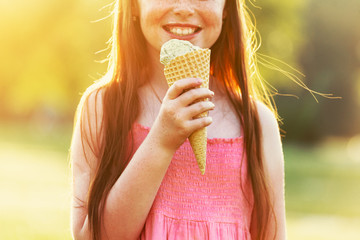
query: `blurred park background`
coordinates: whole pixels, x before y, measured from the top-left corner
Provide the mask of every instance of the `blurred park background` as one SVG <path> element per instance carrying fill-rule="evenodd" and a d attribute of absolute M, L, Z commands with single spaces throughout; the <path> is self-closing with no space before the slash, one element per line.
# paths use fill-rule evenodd
<path fill-rule="evenodd" d="M 106 72 L 107 42 L 111 33 L 110 0 L 31 0 L 0 0 L 0 195 L 0 239 L 70 239 L 70 199 L 71 185 L 68 153 L 71 137 L 73 116 L 82 92 L 93 82 Z M 283 121 L 282 129 L 287 133 L 283 139 L 284 146 L 286 177 L 286 204 L 289 239 L 360 239 L 360 26 L 360 0 L 258 0 L 252 10 L 257 18 L 257 24 L 262 37 L 261 53 L 271 56 L 293 66 L 306 76 L 300 78 L 310 89 L 323 93 L 329 93 L 342 99 L 331 99 L 317 96 L 318 103 L 312 95 L 281 74 L 262 67 L 263 75 L 280 93 L 274 97 Z M 284 64 L 276 63 L 282 68 L 289 70 Z"/>

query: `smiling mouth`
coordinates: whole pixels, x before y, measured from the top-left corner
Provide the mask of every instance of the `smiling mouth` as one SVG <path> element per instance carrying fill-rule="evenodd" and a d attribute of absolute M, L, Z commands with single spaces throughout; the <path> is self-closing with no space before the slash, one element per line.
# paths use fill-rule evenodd
<path fill-rule="evenodd" d="M 201 29 L 200 27 L 190 26 L 173 26 L 167 25 L 163 27 L 165 31 L 166 31 L 172 34 L 179 36 L 186 36 L 191 35 L 200 31 Z"/>

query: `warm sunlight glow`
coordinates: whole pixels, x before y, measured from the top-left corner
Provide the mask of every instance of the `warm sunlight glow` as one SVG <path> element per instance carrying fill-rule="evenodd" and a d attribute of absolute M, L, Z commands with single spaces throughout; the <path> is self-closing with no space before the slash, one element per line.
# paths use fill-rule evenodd
<path fill-rule="evenodd" d="M 347 147 L 347 151 L 349 158 L 355 162 L 360 163 L 360 135 L 359 135 L 352 137 L 348 142 Z"/>

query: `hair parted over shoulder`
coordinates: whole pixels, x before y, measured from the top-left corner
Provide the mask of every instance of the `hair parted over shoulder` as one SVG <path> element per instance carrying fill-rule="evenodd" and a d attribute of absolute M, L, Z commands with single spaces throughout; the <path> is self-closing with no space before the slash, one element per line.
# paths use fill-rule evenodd
<path fill-rule="evenodd" d="M 122 173 L 130 159 L 132 133 L 131 129 L 139 113 L 139 101 L 137 93 L 138 88 L 147 81 L 149 69 L 145 61 L 147 57 L 146 41 L 143 35 L 138 21 L 133 21 L 137 1 L 129 0 L 115 0 L 113 15 L 114 22 L 109 59 L 108 72 L 102 79 L 87 89 L 82 98 L 77 111 L 77 116 L 80 123 L 83 143 L 87 145 L 99 160 L 95 175 L 91 181 L 87 201 L 85 205 L 88 209 L 88 216 L 92 239 L 96 240 L 100 238 L 102 219 L 106 199 L 112 187 Z M 256 38 L 256 30 L 250 13 L 245 4 L 245 0 L 226 0 L 225 7 L 226 15 L 220 36 L 211 48 L 211 74 L 217 82 L 225 88 L 227 96 L 231 102 L 241 122 L 244 138 L 244 150 L 247 157 L 249 177 L 252 184 L 254 199 L 251 233 L 253 239 L 266 239 L 270 231 L 270 218 L 276 219 L 270 199 L 270 189 L 268 185 L 268 179 L 264 170 L 261 141 L 261 129 L 255 101 L 260 101 L 273 110 L 271 99 L 257 70 L 256 53 L 258 48 Z M 90 126 L 88 109 L 97 107 L 89 105 L 89 97 L 95 93 L 95 98 L 102 103 L 102 116 L 95 114 L 96 120 L 100 127 L 95 133 Z"/>

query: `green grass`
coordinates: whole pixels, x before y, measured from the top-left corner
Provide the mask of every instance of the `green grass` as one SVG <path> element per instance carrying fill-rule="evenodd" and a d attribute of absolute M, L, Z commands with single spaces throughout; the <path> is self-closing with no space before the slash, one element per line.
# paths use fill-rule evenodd
<path fill-rule="evenodd" d="M 288 144 L 284 146 L 286 182 L 286 203 L 288 230 L 289 239 L 329 240 L 336 239 L 360 239 L 360 188 L 358 187 L 360 182 L 360 162 L 352 159 L 347 155 L 346 146 L 347 141 L 343 140 L 335 143 L 328 143 L 313 147 Z"/>
<path fill-rule="evenodd" d="M 0 127 L 0 190 L 1 194 L 0 203 L 0 224 L 1 228 L 0 235 L 0 239 L 5 240 L 9 239 L 46 240 L 51 239 L 58 240 L 71 239 L 70 230 L 70 219 L 69 215 L 70 203 L 70 171 L 67 156 L 67 151 L 69 144 L 69 140 L 70 128 L 62 129 L 55 129 L 49 132 L 43 132 L 33 127 L 19 126 L 6 124 Z"/>
<path fill-rule="evenodd" d="M 69 165 L 67 155 L 70 142 L 71 127 L 45 127 L 37 125 L 0 124 L 0 190 L 1 194 L 0 203 L 0 239 L 4 240 L 23 239 L 31 240 L 54 239 L 71 239 L 70 228 L 70 192 L 71 186 Z M 340 141 L 335 144 L 331 143 L 311 147 L 294 144 L 284 144 L 286 179 L 286 202 L 288 235 L 290 239 L 328 240 L 343 239 L 360 239 L 360 189 L 358 185 L 360 181 L 360 161 L 351 160 L 346 154 L 346 141 Z"/>
<path fill-rule="evenodd" d="M 351 162 L 347 157 L 345 153 L 337 159 L 324 158 L 322 152 L 327 152 L 327 147 L 318 148 L 312 149 L 308 148 L 300 148 L 294 145 L 287 145 L 285 149 L 286 167 L 286 196 L 289 212 L 305 212 L 311 214 L 330 214 L 345 217 L 360 217 L 360 188 L 358 187 L 360 182 L 360 164 L 355 162 Z"/>

